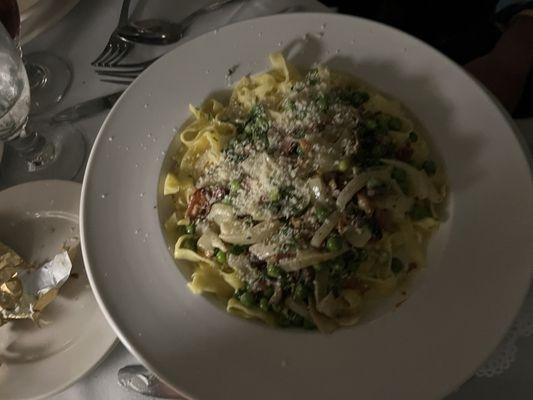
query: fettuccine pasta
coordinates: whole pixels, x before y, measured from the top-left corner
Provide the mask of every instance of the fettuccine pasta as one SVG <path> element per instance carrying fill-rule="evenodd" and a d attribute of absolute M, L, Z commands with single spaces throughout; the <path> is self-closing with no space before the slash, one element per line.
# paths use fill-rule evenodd
<path fill-rule="evenodd" d="M 295 326 L 329 332 L 339 327 L 355 324 L 365 310 L 365 299 L 391 295 L 414 271 L 424 267 L 426 242 L 440 224 L 437 211 L 447 195 L 444 174 L 432 158 L 419 126 L 400 104 L 356 80 L 318 65 L 302 75 L 279 54 L 271 54 L 272 70 L 256 75 L 243 77 L 235 86 L 228 105 L 210 99 L 199 108 L 190 107 L 193 118 L 178 135 L 182 145 L 175 157 L 176 163 L 165 179 L 164 194 L 173 197 L 175 210 L 164 227 L 177 238 L 174 253 L 176 259 L 192 262 L 195 266 L 189 286 L 194 293 L 211 293 L 225 302 L 228 312 L 280 326 Z"/>

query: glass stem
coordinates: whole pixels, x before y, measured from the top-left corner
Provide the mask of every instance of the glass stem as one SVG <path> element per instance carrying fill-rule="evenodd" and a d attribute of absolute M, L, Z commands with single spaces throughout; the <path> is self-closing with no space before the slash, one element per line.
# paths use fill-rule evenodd
<path fill-rule="evenodd" d="M 8 142 L 11 146 L 18 154 L 21 157 L 27 162 L 28 171 L 35 171 L 43 167 L 54 160 L 56 152 L 53 144 L 48 141 L 35 130 L 29 130 L 26 128 L 19 137 Z"/>

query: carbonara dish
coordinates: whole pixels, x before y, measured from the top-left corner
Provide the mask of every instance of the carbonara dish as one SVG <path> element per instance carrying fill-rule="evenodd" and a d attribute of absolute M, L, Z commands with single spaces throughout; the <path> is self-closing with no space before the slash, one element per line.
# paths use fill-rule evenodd
<path fill-rule="evenodd" d="M 302 73 L 285 61 L 281 54 L 271 54 L 272 70 L 243 78 L 235 85 L 228 105 L 209 99 L 200 108 L 190 107 L 193 117 L 175 139 L 181 141 L 173 169 L 165 178 L 164 195 L 173 196 L 175 211 L 166 223 L 167 230 L 176 236 L 174 258 L 193 262 L 194 268 L 189 286 L 194 293 L 212 293 L 224 301 L 228 312 L 284 327 L 299 327 L 329 332 L 339 327 L 355 324 L 363 313 L 367 299 L 389 295 L 419 269 L 424 267 L 425 248 L 430 235 L 440 225 L 436 209 L 444 202 L 446 186 L 443 172 L 433 159 L 419 127 L 402 106 L 355 79 L 318 66 Z"/>

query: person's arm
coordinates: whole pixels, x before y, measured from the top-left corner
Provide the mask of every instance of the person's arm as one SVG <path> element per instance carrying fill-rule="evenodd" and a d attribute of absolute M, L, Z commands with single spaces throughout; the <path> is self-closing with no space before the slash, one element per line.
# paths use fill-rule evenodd
<path fill-rule="evenodd" d="M 513 19 L 492 51 L 486 55 L 476 59 L 465 65 L 465 69 L 479 80 L 496 96 L 509 112 L 513 112 L 520 99 L 527 78 L 533 69 L 533 15 L 519 15 Z"/>

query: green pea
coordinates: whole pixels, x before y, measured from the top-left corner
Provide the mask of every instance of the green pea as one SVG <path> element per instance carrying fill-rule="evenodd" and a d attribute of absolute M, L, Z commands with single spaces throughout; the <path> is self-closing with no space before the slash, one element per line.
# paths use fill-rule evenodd
<path fill-rule="evenodd" d="M 409 189 L 408 182 L 404 181 L 406 182 L 400 182 L 398 183 L 400 188 L 404 194 L 408 194 L 409 193 Z"/>
<path fill-rule="evenodd" d="M 403 270 L 404 266 L 401 260 L 393 256 L 391 264 L 391 269 L 394 274 L 398 274 L 399 273 Z"/>
<path fill-rule="evenodd" d="M 426 160 L 422 165 L 422 169 L 430 176 L 434 175 L 436 172 L 437 167 L 436 166 L 435 162 L 431 160 Z"/>
<path fill-rule="evenodd" d="M 320 111 L 326 111 L 328 107 L 328 101 L 325 95 L 319 95 L 316 99 L 316 103 L 319 110 Z"/>
<path fill-rule="evenodd" d="M 366 185 L 368 189 L 375 189 L 381 186 L 382 184 L 383 183 L 379 180 L 375 178 L 370 178 L 367 183 Z"/>
<path fill-rule="evenodd" d="M 331 263 L 331 267 L 332 272 L 337 273 L 341 273 L 344 269 L 346 266 L 345 260 L 341 258 L 337 258 Z"/>
<path fill-rule="evenodd" d="M 341 250 L 342 246 L 342 239 L 337 235 L 332 235 L 327 239 L 326 243 L 326 247 L 328 251 L 333 252 Z"/>
<path fill-rule="evenodd" d="M 340 93 L 339 99 L 344 102 L 346 102 L 354 107 L 358 107 L 365 102 L 369 100 L 369 94 L 365 92 L 352 90 L 348 90 Z"/>
<path fill-rule="evenodd" d="M 282 314 L 280 314 L 279 316 L 278 314 L 277 322 L 280 326 L 284 327 L 288 327 L 292 324 L 291 323 L 290 319 L 286 316 Z"/>
<path fill-rule="evenodd" d="M 389 129 L 397 131 L 401 130 L 402 126 L 402 120 L 396 117 L 391 117 L 388 122 L 388 125 Z"/>
<path fill-rule="evenodd" d="M 291 135 L 294 137 L 299 139 L 304 137 L 305 135 L 305 131 L 302 129 L 297 129 L 293 131 L 292 130 Z"/>
<path fill-rule="evenodd" d="M 316 271 L 324 271 L 329 269 L 331 265 L 331 261 L 325 261 L 313 266 Z"/>
<path fill-rule="evenodd" d="M 358 93 L 358 100 L 362 103 L 363 103 L 369 100 L 370 97 L 368 93 L 366 92 L 361 92 L 363 91 L 359 92 Z"/>
<path fill-rule="evenodd" d="M 321 206 L 317 206 L 315 210 L 315 213 L 318 220 L 321 223 L 325 221 L 329 215 L 329 211 L 328 208 Z"/>
<path fill-rule="evenodd" d="M 280 199 L 280 194 L 278 188 L 274 188 L 276 189 L 271 190 L 269 194 L 269 197 L 270 201 L 275 202 L 279 201 Z"/>
<path fill-rule="evenodd" d="M 268 298 L 269 299 L 271 298 L 274 293 L 274 289 L 270 287 L 268 287 L 263 293 L 264 297 Z"/>
<path fill-rule="evenodd" d="M 312 330 L 316 329 L 316 327 L 314 323 L 306 319 L 304 319 L 303 324 L 303 328 L 305 329 Z"/>
<path fill-rule="evenodd" d="M 415 141 L 416 143 L 418 139 L 418 135 L 413 131 L 409 133 L 409 140 L 414 143 Z"/>
<path fill-rule="evenodd" d="M 366 121 L 365 124 L 367 128 L 368 129 L 372 131 L 376 130 L 378 127 L 378 122 L 376 120 L 370 119 Z"/>
<path fill-rule="evenodd" d="M 294 296 L 297 300 L 304 301 L 307 299 L 308 294 L 308 290 L 304 285 L 300 284 L 296 285 L 294 295 Z"/>
<path fill-rule="evenodd" d="M 239 255 L 245 252 L 246 252 L 247 248 L 246 246 L 238 245 L 232 245 L 230 248 L 230 253 L 232 254 Z"/>
<path fill-rule="evenodd" d="M 409 191 L 409 186 L 407 178 L 407 173 L 402 169 L 394 167 L 391 173 L 391 178 L 393 178 L 398 184 L 403 193 L 407 194 Z"/>
<path fill-rule="evenodd" d="M 251 293 L 247 291 L 240 295 L 239 300 L 243 305 L 247 307 L 251 307 L 254 305 L 255 301 L 255 300 L 252 294 Z"/>
<path fill-rule="evenodd" d="M 185 232 L 190 235 L 194 235 L 195 233 L 195 225 L 193 224 L 189 224 L 185 225 Z"/>
<path fill-rule="evenodd" d="M 347 262 L 347 269 L 352 273 L 356 272 L 358 269 L 360 265 L 360 263 L 359 259 L 353 258 Z"/>
<path fill-rule="evenodd" d="M 190 238 L 187 238 L 183 243 L 182 247 L 185 249 L 196 251 L 197 245 L 196 247 L 196 242 L 194 239 Z"/>
<path fill-rule="evenodd" d="M 304 321 L 304 318 L 299 315 L 295 313 L 292 313 L 289 317 L 290 325 L 298 327 L 302 326 Z"/>
<path fill-rule="evenodd" d="M 218 250 L 216 254 L 216 258 L 217 262 L 221 264 L 225 264 L 227 259 L 226 254 L 224 251 L 220 250 Z"/>
<path fill-rule="evenodd" d="M 382 146 L 377 146 L 372 149 L 372 156 L 376 158 L 383 158 L 383 157 L 385 153 L 385 148 Z"/>
<path fill-rule="evenodd" d="M 414 204 L 410 211 L 410 215 L 413 220 L 419 220 L 430 217 L 432 215 L 430 210 L 429 209 L 429 208 L 424 205 L 420 204 Z"/>
<path fill-rule="evenodd" d="M 284 107 L 287 110 L 294 111 L 296 110 L 296 106 L 294 101 L 290 100 L 289 100 L 285 102 Z"/>
<path fill-rule="evenodd" d="M 383 132 L 381 133 L 386 133 L 388 130 L 388 125 L 389 117 L 386 115 L 382 114 L 378 114 L 376 118 L 377 120 L 379 131 Z"/>
<path fill-rule="evenodd" d="M 267 299 L 263 297 L 263 298 L 260 299 L 259 305 L 260 309 L 266 312 L 270 311 L 269 310 L 269 304 L 268 299 Z"/>
<path fill-rule="evenodd" d="M 273 264 L 269 264 L 268 266 L 267 264 L 267 275 L 270 277 L 275 278 L 279 278 L 281 275 L 281 271 L 279 267 Z"/>
<path fill-rule="evenodd" d="M 230 182 L 230 190 L 231 192 L 235 192 L 239 190 L 240 188 L 240 181 L 235 179 Z"/>
<path fill-rule="evenodd" d="M 404 169 L 394 167 L 391 173 L 391 178 L 397 181 L 398 183 L 407 181 L 407 174 Z"/>
<path fill-rule="evenodd" d="M 349 160 L 345 159 L 341 159 L 338 164 L 338 170 L 341 172 L 346 172 L 350 168 L 350 164 Z"/>

